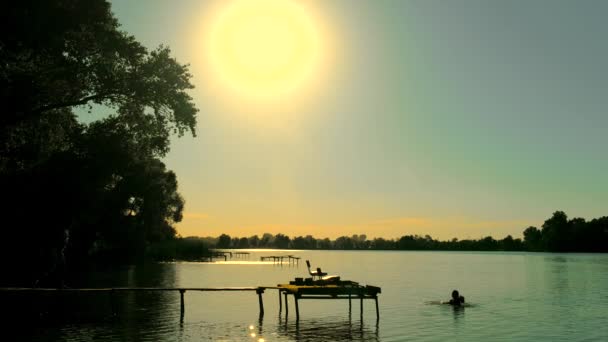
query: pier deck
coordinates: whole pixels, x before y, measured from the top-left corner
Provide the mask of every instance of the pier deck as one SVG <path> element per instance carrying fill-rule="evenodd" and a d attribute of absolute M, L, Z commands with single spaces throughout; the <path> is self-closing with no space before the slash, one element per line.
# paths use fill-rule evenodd
<path fill-rule="evenodd" d="M 288 314 L 288 295 L 293 295 L 296 312 L 296 319 L 299 320 L 299 300 L 310 299 L 345 299 L 349 300 L 349 313 L 352 308 L 352 299 L 357 297 L 360 301 L 360 313 L 363 317 L 363 299 L 371 299 L 375 301 L 376 313 L 377 320 L 379 317 L 378 294 L 381 293 L 381 288 L 369 285 L 363 286 L 357 283 L 348 281 L 340 281 L 335 284 L 303 285 L 291 284 L 280 284 L 276 287 L 279 289 L 279 306 L 281 311 L 282 306 L 281 292 L 285 296 L 285 301 L 286 317 Z"/>

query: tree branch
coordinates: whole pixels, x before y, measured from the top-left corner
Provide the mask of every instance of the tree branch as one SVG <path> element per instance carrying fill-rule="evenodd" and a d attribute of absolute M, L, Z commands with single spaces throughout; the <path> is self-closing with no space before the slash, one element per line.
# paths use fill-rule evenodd
<path fill-rule="evenodd" d="M 100 94 L 96 94 L 84 97 L 76 100 L 63 102 L 43 106 L 32 111 L 32 114 L 36 115 L 48 111 L 63 108 L 76 106 L 85 104 L 91 101 L 103 99 L 113 94 L 114 93 L 102 93 Z"/>

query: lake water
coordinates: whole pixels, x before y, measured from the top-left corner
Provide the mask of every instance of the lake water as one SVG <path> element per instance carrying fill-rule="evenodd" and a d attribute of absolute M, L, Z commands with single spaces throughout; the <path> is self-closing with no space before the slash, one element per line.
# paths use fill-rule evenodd
<path fill-rule="evenodd" d="M 353 301 L 353 309 L 350 315 L 347 300 L 307 300 L 300 302 L 300 320 L 296 323 L 293 299 L 290 295 L 290 314 L 287 320 L 279 315 L 277 291 L 269 290 L 264 294 L 265 316 L 259 320 L 257 295 L 250 292 L 185 292 L 185 317 L 181 323 L 179 293 L 125 293 L 118 295 L 117 317 L 113 318 L 108 294 L 64 294 L 60 296 L 40 295 L 34 300 L 22 298 L 23 302 L 43 312 L 42 319 L 4 327 L 4 334 L 18 333 L 23 340 L 44 341 L 260 341 L 485 341 L 608 341 L 608 255 L 579 254 L 370 251 L 262 251 L 256 250 L 247 258 L 232 258 L 230 263 L 171 263 L 96 272 L 85 277 L 78 286 L 101 287 L 113 286 L 168 287 L 213 287 L 274 285 L 308 275 L 304 260 L 310 259 L 313 265 L 345 279 L 383 287 L 379 299 L 381 320 L 376 321 L 373 301 L 365 300 L 363 319 L 359 316 L 359 301 Z M 292 254 L 302 258 L 299 266 L 265 264 L 257 262 L 262 255 L 281 255 Z M 430 303 L 434 301 L 448 300 L 452 289 L 458 289 L 471 306 L 460 309 Z M 11 295 L 8 302 L 15 303 L 20 295 Z M 4 311 L 18 310 L 4 306 Z"/>

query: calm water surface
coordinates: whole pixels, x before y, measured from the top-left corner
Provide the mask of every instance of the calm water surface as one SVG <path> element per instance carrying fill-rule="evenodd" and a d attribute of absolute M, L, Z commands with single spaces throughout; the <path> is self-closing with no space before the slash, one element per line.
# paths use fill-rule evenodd
<path fill-rule="evenodd" d="M 373 301 L 365 301 L 363 321 L 359 315 L 358 301 L 353 301 L 353 313 L 349 316 L 348 301 L 303 300 L 300 306 L 301 319 L 296 323 L 291 297 L 290 316 L 287 320 L 278 314 L 278 294 L 270 290 L 264 295 L 265 317 L 259 319 L 257 297 L 254 293 L 186 292 L 184 321 L 180 323 L 179 293 L 125 293 L 118 296 L 118 317 L 112 318 L 109 296 L 102 294 L 65 294 L 61 297 L 41 295 L 31 305 L 45 313 L 35 328 L 16 325 L 6 327 L 11 334 L 18 332 L 24 340 L 45 341 L 262 341 L 407 341 L 608 341 L 608 255 L 445 252 L 331 251 L 251 251 L 249 258 L 234 258 L 228 263 L 172 263 L 100 272 L 89 275 L 78 285 L 92 287 L 123 286 L 210 287 L 274 285 L 307 275 L 305 259 L 342 278 L 382 287 L 380 298 L 380 321 L 376 321 Z M 281 255 L 292 254 L 303 258 L 299 266 L 264 264 L 255 262 L 263 255 Z M 458 289 L 472 306 L 456 310 L 446 305 L 434 305 L 429 302 L 448 299 L 452 289 Z"/>

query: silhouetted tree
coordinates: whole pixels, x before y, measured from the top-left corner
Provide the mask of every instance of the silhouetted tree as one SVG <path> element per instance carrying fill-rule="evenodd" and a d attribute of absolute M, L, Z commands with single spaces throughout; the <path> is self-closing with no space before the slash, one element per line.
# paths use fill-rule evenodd
<path fill-rule="evenodd" d="M 297 236 L 291 240 L 291 247 L 295 249 L 307 249 L 306 246 L 306 242 L 303 236 Z"/>
<path fill-rule="evenodd" d="M 274 243 L 274 237 L 272 234 L 268 233 L 264 233 L 261 239 L 260 240 L 260 247 L 272 247 Z"/>
<path fill-rule="evenodd" d="M 317 240 L 317 248 L 322 249 L 332 249 L 333 244 L 329 238 L 323 238 L 325 239 L 321 239 Z"/>
<path fill-rule="evenodd" d="M 290 243 L 290 238 L 287 236 L 282 234 L 278 234 L 274 236 L 274 247 L 277 248 L 285 249 L 289 247 Z"/>
<path fill-rule="evenodd" d="M 317 247 L 317 240 L 311 235 L 306 235 L 304 239 L 305 241 L 306 249 L 316 249 Z"/>
<path fill-rule="evenodd" d="M 394 241 L 390 240 L 387 240 L 383 238 L 376 238 L 372 241 L 371 248 L 374 249 L 383 250 L 387 250 L 394 249 L 395 245 Z"/>
<path fill-rule="evenodd" d="M 354 248 L 353 239 L 347 236 L 341 236 L 336 239 L 333 244 L 335 249 L 337 249 L 350 250 Z"/>
<path fill-rule="evenodd" d="M 585 225 L 584 230 L 580 235 L 582 236 L 580 240 L 584 247 L 584 251 L 595 252 L 608 252 L 608 217 L 605 216 L 591 220 Z"/>
<path fill-rule="evenodd" d="M 569 242 L 571 230 L 566 214 L 562 211 L 556 211 L 553 216 L 545 221 L 542 227 L 542 239 L 544 247 L 549 251 L 556 252 L 564 252 L 570 250 Z"/>
<path fill-rule="evenodd" d="M 490 251 L 493 250 L 498 250 L 498 242 L 490 236 L 487 236 L 479 241 L 478 248 L 480 250 Z"/>
<path fill-rule="evenodd" d="M 367 236 L 364 234 L 355 234 L 351 237 L 353 245 L 353 248 L 358 249 L 368 249 L 371 243 L 367 240 Z"/>
<path fill-rule="evenodd" d="M 118 21 L 112 15 L 110 2 L 103 0 L 78 0 L 66 1 L 57 0 L 53 1 L 17 1 L 4 4 L 0 16 L 0 55 L 3 71 L 0 75 L 0 100 L 3 104 L 4 110 L 0 122 L 3 126 L 10 125 L 53 112 L 59 109 L 94 103 L 118 109 L 118 112 L 130 112 L 137 106 L 142 113 L 146 107 L 152 110 L 160 125 L 182 133 L 186 130 L 194 131 L 196 110 L 185 90 L 193 87 L 189 81 L 190 76 L 186 67 L 177 63 L 171 56 L 168 48 L 161 47 L 149 53 L 135 38 L 120 30 Z"/>
<path fill-rule="evenodd" d="M 414 236 L 410 235 L 406 236 L 402 236 L 397 242 L 397 248 L 403 250 L 410 250 L 421 249 L 422 245 L 421 247 L 420 245 Z"/>
<path fill-rule="evenodd" d="M 243 237 L 238 240 L 238 248 L 250 248 L 249 241 L 246 237 Z"/>
<path fill-rule="evenodd" d="M 542 249 L 542 234 L 540 230 L 535 227 L 531 226 L 527 228 L 523 231 L 524 239 L 524 243 L 527 250 L 532 251 L 538 251 Z"/>
<path fill-rule="evenodd" d="M 255 248 L 259 247 L 260 240 L 258 236 L 259 235 L 254 235 L 249 238 L 249 245 L 251 248 Z"/>
<path fill-rule="evenodd" d="M 0 251 L 2 257 L 18 260 L 6 277 L 26 284 L 53 267 L 44 265 L 44 260 L 56 260 L 58 254 L 71 256 L 72 265 L 95 256 L 124 262 L 144 253 L 154 242 L 175 237 L 173 224 L 180 221 L 184 202 L 177 192 L 177 178 L 160 160 L 169 150 L 170 134 L 195 133 L 196 109 L 186 91 L 192 87 L 187 67 L 176 62 L 166 46 L 150 51 L 120 29 L 107 1 L 101 0 L 10 2 L 3 5 L 0 14 L 0 100 L 4 104 L 0 119 L 0 183 L 5 197 L 12 200 L 0 210 L 6 225 L 14 228 L 6 237 L 7 241 L 35 240 L 30 251 L 15 243 Z M 100 110 L 110 112 L 88 125 L 79 123 L 73 111 L 76 107 L 102 105 Z"/>
<path fill-rule="evenodd" d="M 231 246 L 231 238 L 230 236 L 226 234 L 221 234 L 218 240 L 217 247 L 220 248 L 230 248 Z"/>

